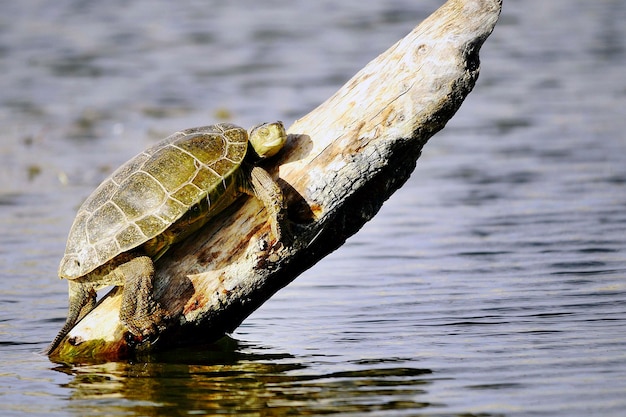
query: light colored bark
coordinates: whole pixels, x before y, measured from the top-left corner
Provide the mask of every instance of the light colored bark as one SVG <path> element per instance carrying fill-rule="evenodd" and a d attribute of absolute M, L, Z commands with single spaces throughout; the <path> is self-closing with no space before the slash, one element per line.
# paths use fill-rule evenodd
<path fill-rule="evenodd" d="M 293 226 L 293 241 L 286 245 L 273 240 L 266 214 L 260 202 L 251 197 L 243 197 L 211 222 L 201 232 L 174 248 L 156 263 L 155 294 L 170 317 L 167 327 L 154 344 L 145 344 L 140 349 L 147 350 L 181 344 L 212 342 L 234 329 L 259 306 L 304 271 L 337 248 L 376 214 L 385 200 L 408 179 L 425 144 L 455 113 L 474 86 L 479 72 L 479 49 L 492 31 L 500 14 L 502 0 L 449 0 L 410 33 L 366 66 L 324 103 L 291 126 L 286 149 L 266 166 L 278 180 L 287 199 Z M 123 356 L 134 352 L 124 339 L 125 331 L 118 318 L 121 290 L 104 299 L 87 317 L 77 324 L 52 355 L 64 360 L 109 359 Z"/>

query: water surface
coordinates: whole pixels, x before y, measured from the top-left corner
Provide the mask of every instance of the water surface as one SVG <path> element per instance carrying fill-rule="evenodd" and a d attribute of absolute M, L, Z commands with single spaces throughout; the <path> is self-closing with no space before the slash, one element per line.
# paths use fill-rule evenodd
<path fill-rule="evenodd" d="M 502 18 L 482 50 L 482 72 L 477 85 L 453 120 L 427 144 L 412 179 L 387 202 L 380 213 L 344 246 L 287 286 L 219 344 L 166 352 L 141 360 L 74 366 L 55 364 L 39 354 L 62 326 L 67 308 L 67 284 L 56 279 L 56 270 L 77 206 L 111 170 L 156 140 L 182 128 L 227 120 L 246 126 L 277 118 L 289 124 L 324 100 L 359 69 L 441 5 L 442 1 L 302 2 L 280 1 L 95 2 L 35 1 L 1 3 L 0 24 L 0 280 L 0 411 L 1 415 L 232 415 L 513 416 L 621 416 L 626 408 L 626 135 L 625 100 L 626 4 L 618 0 L 505 1 Z"/>

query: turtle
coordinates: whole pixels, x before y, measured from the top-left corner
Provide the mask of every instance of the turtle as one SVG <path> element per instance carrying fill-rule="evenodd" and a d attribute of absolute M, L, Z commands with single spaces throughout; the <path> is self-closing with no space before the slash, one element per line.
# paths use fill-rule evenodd
<path fill-rule="evenodd" d="M 258 161 L 275 155 L 285 144 L 287 136 L 281 121 L 256 125 L 248 131 L 234 124 L 222 123 L 179 131 L 145 150 L 114 171 L 81 205 L 69 233 L 65 253 L 61 260 L 58 273 L 60 278 L 69 280 L 69 309 L 66 322 L 47 350 L 48 355 L 55 349 L 76 323 L 96 306 L 96 290 L 109 286 L 123 286 L 122 303 L 119 314 L 121 321 L 129 331 L 130 340 L 143 341 L 156 334 L 167 315 L 152 295 L 153 265 L 173 244 L 186 238 L 234 201 L 242 192 L 257 197 L 266 207 L 273 235 L 278 244 L 287 235 L 286 208 L 280 187 L 266 170 L 258 165 Z"/>

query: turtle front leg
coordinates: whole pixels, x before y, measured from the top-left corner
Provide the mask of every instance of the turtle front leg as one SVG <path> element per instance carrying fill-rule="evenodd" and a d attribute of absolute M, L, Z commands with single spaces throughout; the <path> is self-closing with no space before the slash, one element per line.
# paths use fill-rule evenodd
<path fill-rule="evenodd" d="M 252 195 L 259 199 L 264 205 L 268 213 L 272 231 L 278 241 L 287 244 L 291 241 L 291 231 L 287 215 L 287 207 L 284 201 L 284 197 L 280 187 L 266 170 L 257 166 L 253 166 L 250 172 L 250 180 L 247 188 L 243 191 Z"/>
<path fill-rule="evenodd" d="M 119 315 L 121 321 L 133 335 L 141 341 L 158 333 L 162 328 L 162 322 L 168 316 L 154 298 L 153 291 L 154 268 L 152 260 L 146 256 L 139 256 L 119 266 L 111 272 L 123 286 L 122 303 Z"/>
<path fill-rule="evenodd" d="M 50 354 L 55 349 L 74 326 L 78 322 L 96 306 L 96 291 L 90 283 L 86 283 L 75 281 L 69 281 L 69 305 L 68 314 L 64 325 L 53 341 L 46 350 L 46 354 Z"/>

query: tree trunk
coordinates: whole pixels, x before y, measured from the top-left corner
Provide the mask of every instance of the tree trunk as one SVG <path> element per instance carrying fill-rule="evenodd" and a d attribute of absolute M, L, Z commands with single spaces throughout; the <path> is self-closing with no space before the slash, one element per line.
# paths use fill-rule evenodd
<path fill-rule="evenodd" d="M 291 244 L 274 243 L 263 205 L 254 198 L 242 197 L 198 233 L 172 249 L 156 263 L 155 295 L 170 317 L 166 328 L 155 342 L 132 347 L 125 340 L 126 331 L 118 319 L 122 291 L 113 290 L 85 319 L 79 322 L 51 355 L 64 361 L 119 358 L 140 351 L 149 351 L 175 345 L 213 342 L 234 329 L 277 291 L 342 244 L 378 212 L 384 201 L 408 179 L 427 140 L 445 126 L 474 86 L 479 72 L 479 49 L 495 27 L 503 0 L 450 0 L 409 34 L 367 65 L 328 100 L 289 128 L 288 144 L 278 157 L 265 166 L 278 179 L 287 200 L 293 235 Z"/>

